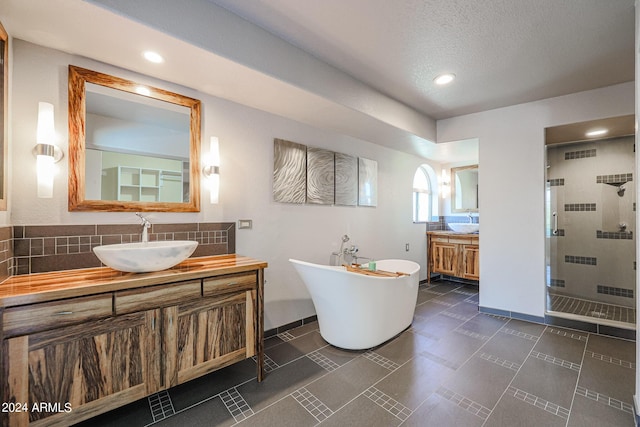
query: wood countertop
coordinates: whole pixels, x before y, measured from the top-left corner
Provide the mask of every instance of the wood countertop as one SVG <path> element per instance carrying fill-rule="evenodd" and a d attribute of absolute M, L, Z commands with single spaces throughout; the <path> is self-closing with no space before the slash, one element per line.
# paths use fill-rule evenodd
<path fill-rule="evenodd" d="M 479 237 L 479 232 L 473 233 L 462 233 L 454 232 L 450 230 L 435 230 L 431 231 L 427 231 L 426 234 L 429 235 L 454 236 L 457 237 Z"/>
<path fill-rule="evenodd" d="M 129 273 L 117 271 L 108 267 L 69 270 L 12 276 L 0 283 L 0 307 L 6 307 L 50 301 L 65 298 L 83 296 L 101 293 L 167 283 L 185 281 L 226 274 L 239 273 L 268 267 L 267 262 L 233 254 L 227 255 L 199 257 L 189 258 L 181 263 L 169 269 L 150 273 Z"/>

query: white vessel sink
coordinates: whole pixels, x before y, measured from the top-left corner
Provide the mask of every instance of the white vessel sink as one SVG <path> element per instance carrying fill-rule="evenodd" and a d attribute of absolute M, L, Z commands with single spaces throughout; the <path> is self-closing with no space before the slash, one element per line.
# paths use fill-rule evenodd
<path fill-rule="evenodd" d="M 142 242 L 106 245 L 94 247 L 93 251 L 103 264 L 116 270 L 127 272 L 148 272 L 164 270 L 173 267 L 187 258 L 194 252 L 198 244 L 196 241 L 153 241 L 151 242 Z"/>
<path fill-rule="evenodd" d="M 477 223 L 448 223 L 448 225 L 454 232 L 461 233 L 474 233 L 479 231 L 479 224 Z"/>

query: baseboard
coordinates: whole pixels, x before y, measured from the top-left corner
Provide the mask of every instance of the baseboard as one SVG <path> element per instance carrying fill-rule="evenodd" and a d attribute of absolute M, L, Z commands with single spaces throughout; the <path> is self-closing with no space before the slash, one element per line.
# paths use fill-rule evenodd
<path fill-rule="evenodd" d="M 317 321 L 317 314 L 309 317 L 302 319 L 280 326 L 276 328 L 270 329 L 265 331 L 264 336 L 265 339 L 286 331 L 312 322 Z"/>
<path fill-rule="evenodd" d="M 545 318 L 517 312 L 486 307 L 479 306 L 479 312 L 489 314 L 521 320 L 536 323 L 545 324 Z"/>

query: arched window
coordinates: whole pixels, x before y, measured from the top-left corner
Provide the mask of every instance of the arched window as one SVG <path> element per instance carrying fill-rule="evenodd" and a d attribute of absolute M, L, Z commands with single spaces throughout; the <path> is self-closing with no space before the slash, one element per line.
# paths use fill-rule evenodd
<path fill-rule="evenodd" d="M 413 186 L 413 222 L 430 222 L 437 211 L 437 195 L 435 191 L 432 182 L 436 182 L 434 170 L 428 165 L 424 164 L 419 166 L 414 175 Z"/>

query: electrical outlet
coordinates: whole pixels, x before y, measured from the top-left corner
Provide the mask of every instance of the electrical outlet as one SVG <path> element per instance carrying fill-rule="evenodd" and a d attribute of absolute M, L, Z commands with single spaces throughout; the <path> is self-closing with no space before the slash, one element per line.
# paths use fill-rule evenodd
<path fill-rule="evenodd" d="M 410 250 L 410 246 L 409 243 L 406 243 L 405 247 L 405 251 L 409 252 L 408 251 Z"/>

